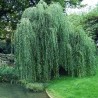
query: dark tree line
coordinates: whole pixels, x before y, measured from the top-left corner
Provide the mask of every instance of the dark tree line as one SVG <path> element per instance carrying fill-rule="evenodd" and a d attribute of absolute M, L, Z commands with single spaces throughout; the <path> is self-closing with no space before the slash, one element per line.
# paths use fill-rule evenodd
<path fill-rule="evenodd" d="M 14 30 L 15 28 L 17 23 L 21 16 L 21 15 L 25 8 L 27 8 L 27 7 L 35 5 L 35 1 L 33 0 L 0 0 L 0 24 L 2 24 L 2 23 L 8 25 L 9 22 L 11 22 L 11 25 Z M 1 27 L 3 25 L 0 26 Z"/>
<path fill-rule="evenodd" d="M 32 6 L 34 6 L 36 4 L 35 0 L 0 0 L 0 43 L 3 43 L 1 44 L 0 45 L 0 52 L 3 53 L 10 53 L 11 51 L 11 38 L 13 34 L 15 29 L 16 29 L 16 25 L 19 21 L 23 11 L 25 10 L 25 8 Z M 7 36 L 8 35 L 10 36 Z"/>

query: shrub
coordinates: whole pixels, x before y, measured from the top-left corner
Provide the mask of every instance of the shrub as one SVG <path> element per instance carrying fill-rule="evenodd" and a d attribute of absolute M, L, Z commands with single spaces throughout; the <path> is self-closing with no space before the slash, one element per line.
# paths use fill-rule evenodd
<path fill-rule="evenodd" d="M 24 80 L 19 80 L 19 82 L 22 86 L 31 91 L 36 92 L 44 91 L 47 85 L 46 83 L 32 83 L 28 81 L 27 82 L 24 78 Z"/>
<path fill-rule="evenodd" d="M 45 89 L 43 84 L 41 83 L 27 83 L 26 85 L 26 89 L 30 90 L 31 91 L 37 92 L 44 91 L 44 89 Z"/>
<path fill-rule="evenodd" d="M 14 67 L 10 67 L 5 65 L 1 65 L 3 66 L 0 66 L 0 82 L 13 82 L 13 81 L 18 79 L 18 77 L 16 76 Z"/>

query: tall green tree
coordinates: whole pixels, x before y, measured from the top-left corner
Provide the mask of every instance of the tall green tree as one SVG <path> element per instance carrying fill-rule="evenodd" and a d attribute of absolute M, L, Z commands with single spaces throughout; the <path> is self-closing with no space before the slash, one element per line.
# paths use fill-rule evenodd
<path fill-rule="evenodd" d="M 63 8 L 57 3 L 56 4 L 54 3 L 48 6 L 45 2 L 41 1 L 35 6 L 37 7 L 31 7 L 25 10 L 22 16 L 21 22 L 20 23 L 17 28 L 15 35 L 15 54 L 16 66 L 19 72 L 20 79 L 24 79 L 33 81 L 39 81 L 43 82 L 51 80 L 50 79 L 59 77 L 59 71 L 60 67 L 63 67 L 65 71 L 66 70 L 68 75 L 73 76 L 78 76 L 80 77 L 90 75 L 94 75 L 95 73 L 96 66 L 95 61 L 95 54 L 96 50 L 95 45 L 91 38 L 87 36 L 82 28 L 80 28 L 74 29 L 72 25 L 70 25 L 67 18 L 64 14 L 63 12 Z"/>

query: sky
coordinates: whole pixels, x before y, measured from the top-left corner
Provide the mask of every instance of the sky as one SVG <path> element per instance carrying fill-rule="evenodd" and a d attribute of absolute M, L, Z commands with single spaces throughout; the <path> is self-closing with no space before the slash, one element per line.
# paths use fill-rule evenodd
<path fill-rule="evenodd" d="M 83 4 L 87 4 L 89 6 L 93 6 L 97 4 L 98 2 L 98 0 L 83 0 L 82 3 Z"/>
<path fill-rule="evenodd" d="M 79 9 L 81 8 L 77 9 L 79 8 L 72 8 L 74 9 L 70 8 L 67 8 L 67 13 L 75 13 L 88 12 L 95 7 L 96 7 L 97 3 L 98 5 L 98 0 L 84 0 L 80 3 L 87 6 L 84 6 L 86 7 Z"/>

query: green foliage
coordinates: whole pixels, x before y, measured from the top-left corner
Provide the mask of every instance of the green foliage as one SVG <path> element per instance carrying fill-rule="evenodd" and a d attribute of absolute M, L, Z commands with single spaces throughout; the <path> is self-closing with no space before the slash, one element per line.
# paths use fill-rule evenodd
<path fill-rule="evenodd" d="M 65 5 L 64 0 L 44 0 L 45 2 L 49 4 L 53 2 L 58 2 L 64 7 L 65 6 L 64 3 Z"/>
<path fill-rule="evenodd" d="M 24 79 L 23 80 L 19 80 L 19 83 L 24 86 L 29 82 Z"/>
<path fill-rule="evenodd" d="M 35 50 L 35 36 L 33 32 L 33 30 L 30 22 L 29 19 L 24 18 L 20 21 L 22 22 L 18 25 L 18 28 L 15 34 L 15 46 L 16 52 L 15 50 L 16 57 L 16 61 L 17 69 L 19 72 L 20 78 L 22 79 L 26 78 L 25 79 L 33 79 L 34 82 L 35 78 L 35 70 L 36 72 L 35 67 L 34 61 L 32 55 L 36 55 L 34 54 Z M 32 48 L 34 49 L 32 52 Z M 30 81 L 32 80 L 28 80 Z"/>
<path fill-rule="evenodd" d="M 16 25 L 19 21 L 24 10 L 29 7 L 31 6 L 35 6 L 40 0 L 0 0 L 0 38 L 3 37 L 6 41 L 6 35 L 9 34 L 10 36 L 11 42 L 13 45 L 13 35 L 15 28 L 16 30 Z M 49 4 L 52 2 L 59 2 L 64 8 L 65 6 L 64 0 L 43 0 Z M 77 5 L 78 3 L 76 2 L 80 1 L 79 2 L 82 0 L 70 0 L 71 5 L 75 5 L 73 4 Z M 12 51 L 11 50 L 10 48 L 8 52 Z"/>
<path fill-rule="evenodd" d="M 93 39 L 96 40 L 98 39 L 98 32 L 97 34 L 98 30 L 98 7 L 96 7 L 96 8 L 92 10 L 92 11 L 85 15 L 84 14 L 84 19 L 83 24 L 85 31 L 91 36 L 92 36 Z"/>
<path fill-rule="evenodd" d="M 80 4 L 81 1 L 84 1 L 82 0 L 69 0 L 69 1 L 71 5 L 75 5 L 75 6 Z"/>
<path fill-rule="evenodd" d="M 37 92 L 44 91 L 44 89 L 45 89 L 43 84 L 41 83 L 27 83 L 26 85 L 26 89 L 30 90 L 31 91 Z"/>
<path fill-rule="evenodd" d="M 73 76 L 75 75 L 77 76 L 81 76 L 79 77 L 83 76 L 96 74 L 95 73 L 96 65 L 96 61 L 94 60 L 96 60 L 95 56 L 96 50 L 95 45 L 92 39 L 86 35 L 86 34 L 82 28 L 77 28 L 73 34 L 72 33 L 70 39 L 69 37 L 69 42 L 72 49 L 70 50 L 72 50 L 71 53 L 72 53 L 70 57 L 70 59 L 71 63 L 72 61 L 71 66 L 67 66 L 70 67 L 71 72 Z"/>
<path fill-rule="evenodd" d="M 88 13 L 83 14 L 79 15 L 78 15 L 73 14 L 72 16 L 72 14 L 68 16 L 69 20 L 74 24 L 75 28 L 79 27 L 79 26 L 83 27 L 84 30 L 87 34 L 89 36 L 94 40 L 96 40 L 94 41 L 98 40 L 98 32 L 97 34 L 98 30 L 98 7 L 96 7 L 96 8 L 92 10 Z"/>
<path fill-rule="evenodd" d="M 83 22 L 84 18 L 82 13 L 82 15 L 80 14 L 71 14 L 67 16 L 69 17 L 68 18 L 70 22 L 71 22 L 74 27 L 74 28 L 83 27 Z"/>
<path fill-rule="evenodd" d="M 33 82 L 37 81 L 37 82 L 41 81 L 45 82 L 50 80 L 50 79 L 59 77 L 59 70 L 60 66 L 61 66 L 67 71 L 70 76 L 81 76 L 79 77 L 90 75 L 94 75 L 96 66 L 95 61 L 95 56 L 96 50 L 95 45 L 91 38 L 86 35 L 83 29 L 79 27 L 79 28 L 74 29 L 74 26 L 69 24 L 68 19 L 63 13 L 63 9 L 58 3 L 49 5 L 42 1 L 40 1 L 36 7 L 26 9 L 23 14 L 22 17 L 20 24 L 18 24 L 17 29 L 15 35 L 15 54 L 16 60 L 15 58 L 17 70 L 19 71 L 20 79 L 25 79 L 28 81 L 33 81 Z"/>
<path fill-rule="evenodd" d="M 13 80 L 17 80 L 18 78 L 15 73 L 15 69 L 13 67 L 5 66 L 7 65 L 4 65 L 0 66 L 0 82 L 12 82 Z"/>
<path fill-rule="evenodd" d="M 46 83 L 40 83 L 34 82 L 36 83 L 29 82 L 24 79 L 25 80 L 19 80 L 19 83 L 28 90 L 35 92 L 37 92 L 44 91 L 47 85 Z"/>
<path fill-rule="evenodd" d="M 16 29 L 16 25 L 19 21 L 21 17 L 22 13 L 25 9 L 26 8 L 30 7 L 31 6 L 35 5 L 34 2 L 34 0 L 0 0 L 0 39 L 3 38 L 6 40 L 8 38 L 6 37 L 9 33 L 11 41 L 12 45 L 13 44 L 13 40 L 12 42 L 13 38 L 13 34 L 15 29 Z M 6 47 L 10 49 L 7 49 L 8 52 L 6 53 L 12 53 L 9 51 L 11 51 L 10 47 Z"/>
<path fill-rule="evenodd" d="M 0 0 L 0 29 L 2 29 L 3 31 L 4 27 L 5 29 L 7 25 L 8 26 L 10 22 L 10 27 L 11 25 L 12 29 L 16 29 L 16 24 L 19 20 L 23 11 L 26 10 L 24 9 L 30 6 L 30 3 L 32 7 L 33 3 L 33 0 L 32 1 L 32 3 L 31 0 Z M 0 33 L 2 33 L 1 30 L 0 31 Z"/>

